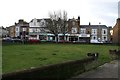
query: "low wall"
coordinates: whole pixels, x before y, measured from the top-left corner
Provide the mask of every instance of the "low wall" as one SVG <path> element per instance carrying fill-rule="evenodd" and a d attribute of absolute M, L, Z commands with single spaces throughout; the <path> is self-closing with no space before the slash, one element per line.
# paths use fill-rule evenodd
<path fill-rule="evenodd" d="M 82 73 L 83 72 L 86 70 L 85 67 L 85 65 L 86 67 L 88 63 L 89 64 L 96 59 L 94 58 L 96 57 L 88 57 L 86 58 L 85 58 L 81 60 L 70 61 L 57 64 L 49 65 L 38 68 L 35 68 L 27 70 L 20 71 L 18 72 L 6 73 L 2 75 L 2 80 L 52 80 L 50 79 L 55 80 L 64 80 L 68 78 L 70 78 L 70 76 L 71 76 Z"/>
<path fill-rule="evenodd" d="M 120 50 L 115 50 L 117 49 L 113 50 L 109 50 L 109 54 L 110 54 L 112 59 L 120 59 Z"/>

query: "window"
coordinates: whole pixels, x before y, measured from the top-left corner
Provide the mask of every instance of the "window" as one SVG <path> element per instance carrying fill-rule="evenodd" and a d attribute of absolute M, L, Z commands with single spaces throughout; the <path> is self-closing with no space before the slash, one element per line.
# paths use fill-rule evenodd
<path fill-rule="evenodd" d="M 90 34 L 90 31 L 87 31 L 87 34 Z"/>
<path fill-rule="evenodd" d="M 113 30 L 110 30 L 110 35 L 113 35 Z"/>
<path fill-rule="evenodd" d="M 42 27 L 44 24 L 44 22 L 42 22 Z"/>
<path fill-rule="evenodd" d="M 81 34 L 86 34 L 86 29 L 85 28 L 81 28 L 81 32 L 80 30 Z"/>
<path fill-rule="evenodd" d="M 37 32 L 37 31 L 36 27 L 34 30 L 33 28 L 33 32 Z"/>
<path fill-rule="evenodd" d="M 106 31 L 104 29 L 104 34 L 106 34 Z"/>
<path fill-rule="evenodd" d="M 40 29 L 38 27 L 37 32 L 40 32 Z"/>
<path fill-rule="evenodd" d="M 97 36 L 92 36 L 92 40 L 97 40 Z"/>
<path fill-rule="evenodd" d="M 72 33 L 77 33 L 77 28 L 72 28 Z"/>
<path fill-rule="evenodd" d="M 33 32 L 33 29 L 31 28 L 30 27 L 29 32 Z"/>
<path fill-rule="evenodd" d="M 44 28 L 40 28 L 40 32 L 45 33 L 45 29 Z"/>
<path fill-rule="evenodd" d="M 97 29 L 92 29 L 92 34 L 97 35 Z"/>
<path fill-rule="evenodd" d="M 94 35 L 96 33 L 94 29 Z"/>
<path fill-rule="evenodd" d="M 102 35 L 107 35 L 107 29 L 102 29 Z"/>
<path fill-rule="evenodd" d="M 94 35 L 93 39 L 96 40 L 96 37 Z"/>
<path fill-rule="evenodd" d="M 16 28 L 16 31 L 18 31 L 18 28 Z"/>
<path fill-rule="evenodd" d="M 29 32 L 37 32 L 36 28 L 31 28 L 30 27 Z"/>
<path fill-rule="evenodd" d="M 19 27 L 16 27 L 16 32 L 19 32 Z"/>
<path fill-rule="evenodd" d="M 40 40 L 46 40 L 47 38 L 47 37 L 43 35 L 39 35 Z"/>
<path fill-rule="evenodd" d="M 104 37 L 104 40 L 106 40 L 106 37 Z"/>
<path fill-rule="evenodd" d="M 102 41 L 107 41 L 107 36 L 102 36 Z"/>
<path fill-rule="evenodd" d="M 41 27 L 44 27 L 45 26 L 45 22 L 43 21 L 41 21 L 40 24 Z"/>
<path fill-rule="evenodd" d="M 18 31 L 16 34 L 16 37 L 20 36 L 19 35 Z"/>
<path fill-rule="evenodd" d="M 23 28 L 23 31 L 26 31 L 26 28 Z"/>

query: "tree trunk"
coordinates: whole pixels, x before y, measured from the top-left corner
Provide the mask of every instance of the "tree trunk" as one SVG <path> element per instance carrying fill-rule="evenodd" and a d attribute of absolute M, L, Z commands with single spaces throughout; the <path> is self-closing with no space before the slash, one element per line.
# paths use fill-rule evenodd
<path fill-rule="evenodd" d="M 63 42 L 65 42 L 65 34 L 63 34 Z"/>
<path fill-rule="evenodd" d="M 57 44 L 58 42 L 58 35 L 55 35 L 56 41 Z"/>

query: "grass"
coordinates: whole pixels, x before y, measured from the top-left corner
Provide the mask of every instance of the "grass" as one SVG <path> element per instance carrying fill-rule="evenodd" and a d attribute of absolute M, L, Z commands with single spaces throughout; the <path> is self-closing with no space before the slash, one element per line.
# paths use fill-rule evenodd
<path fill-rule="evenodd" d="M 2 61 L 3 73 L 11 72 L 19 70 L 28 69 L 31 67 L 39 67 L 45 65 L 59 63 L 65 61 L 72 60 L 76 60 L 80 59 L 85 58 L 87 53 L 90 52 L 98 52 L 100 54 L 99 58 L 97 62 L 98 63 L 92 66 L 97 66 L 102 64 L 111 60 L 109 53 L 109 49 L 117 49 L 118 47 L 119 46 L 107 45 L 101 45 L 85 44 L 27 44 L 23 45 L 18 44 L 14 44 L 12 45 L 3 45 L 2 50 Z"/>

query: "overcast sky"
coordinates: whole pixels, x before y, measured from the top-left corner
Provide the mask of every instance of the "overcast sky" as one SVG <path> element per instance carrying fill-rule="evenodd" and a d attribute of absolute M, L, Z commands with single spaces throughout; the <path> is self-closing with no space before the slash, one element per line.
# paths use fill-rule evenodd
<path fill-rule="evenodd" d="M 109 26 L 114 26 L 117 18 L 118 18 L 118 1 L 120 0 L 1 0 L 0 3 L 0 26 L 5 26 L 3 27 L 14 25 L 15 22 L 18 22 L 19 19 L 23 19 L 28 22 L 30 22 L 31 19 L 35 18 L 39 19 L 43 18 L 47 18 L 49 17 L 48 14 L 50 12 L 56 11 L 63 10 L 67 11 L 68 15 L 68 18 L 77 18 L 79 15 L 81 19 L 81 25 L 87 25 L 90 21 L 92 25 L 93 24 L 99 24 L 100 21 L 101 23 L 101 24 Z"/>

